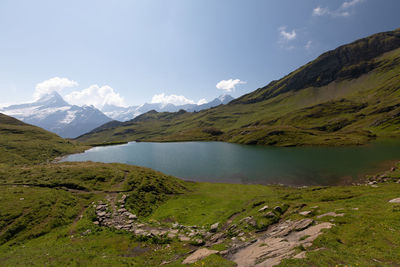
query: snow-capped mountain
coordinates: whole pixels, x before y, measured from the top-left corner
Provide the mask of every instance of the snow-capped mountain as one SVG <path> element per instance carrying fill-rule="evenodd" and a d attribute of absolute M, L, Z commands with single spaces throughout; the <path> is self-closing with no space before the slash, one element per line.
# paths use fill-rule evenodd
<path fill-rule="evenodd" d="M 99 110 L 92 106 L 85 106 L 81 107 L 68 104 L 57 92 L 53 92 L 44 96 L 35 102 L 31 103 L 8 106 L 0 109 L 0 112 L 18 119 L 30 124 L 38 126 L 55 133 L 65 138 L 74 138 L 92 130 L 93 129 L 112 120 Z"/>
<path fill-rule="evenodd" d="M 209 102 L 201 105 L 194 104 L 176 105 L 172 104 L 154 103 L 146 103 L 140 106 L 121 107 L 109 105 L 106 105 L 102 110 L 107 116 L 115 120 L 122 121 L 127 121 L 132 119 L 139 115 L 147 112 L 151 110 L 155 110 L 158 112 L 176 112 L 182 109 L 191 112 L 203 110 L 223 104 L 226 104 L 235 99 L 231 96 L 226 94 L 220 96 Z"/>

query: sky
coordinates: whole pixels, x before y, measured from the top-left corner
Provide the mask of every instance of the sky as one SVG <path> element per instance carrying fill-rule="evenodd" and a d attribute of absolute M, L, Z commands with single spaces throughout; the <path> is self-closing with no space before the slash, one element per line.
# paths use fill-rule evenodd
<path fill-rule="evenodd" d="M 58 91 L 69 103 L 81 105 L 93 105 L 101 109 L 106 103 L 121 106 L 142 104 L 146 102 L 183 104 L 188 103 L 203 103 L 226 93 L 237 97 L 266 85 L 271 81 L 280 78 L 317 57 L 322 53 L 360 38 L 379 32 L 393 30 L 400 27 L 400 1 L 396 0 L 180 0 L 121 0 L 117 1 L 87 0 L 48 0 L 0 0 L 0 106 L 15 103 L 31 102 L 52 91 Z"/>

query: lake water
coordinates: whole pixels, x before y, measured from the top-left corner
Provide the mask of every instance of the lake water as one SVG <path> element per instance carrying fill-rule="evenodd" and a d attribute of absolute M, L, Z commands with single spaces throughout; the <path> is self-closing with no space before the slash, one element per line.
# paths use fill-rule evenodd
<path fill-rule="evenodd" d="M 400 141 L 386 141 L 358 147 L 298 147 L 284 148 L 242 145 L 219 142 L 193 142 L 159 143 L 133 142 L 128 144 L 93 148 L 83 153 L 68 156 L 62 161 L 91 161 L 111 163 L 116 162 L 148 167 L 186 180 L 229 183 L 275 184 L 298 185 L 331 185 L 345 182 L 350 182 L 367 174 L 373 174 L 379 169 L 388 168 L 387 162 L 400 159 Z"/>

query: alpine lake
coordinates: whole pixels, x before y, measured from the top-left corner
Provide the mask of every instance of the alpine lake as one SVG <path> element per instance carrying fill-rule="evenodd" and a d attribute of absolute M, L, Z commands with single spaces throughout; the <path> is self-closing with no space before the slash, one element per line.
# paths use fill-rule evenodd
<path fill-rule="evenodd" d="M 221 142 L 186 142 L 164 143 L 132 142 L 127 144 L 92 148 L 83 153 L 66 156 L 62 161 L 91 161 L 109 163 L 122 163 L 147 167 L 185 180 L 205 182 L 254 184 L 280 184 L 296 186 L 319 185 L 335 185 L 355 183 L 367 175 L 389 168 L 395 160 L 400 160 L 400 140 L 385 140 L 376 142 L 363 146 L 337 147 L 276 147 L 241 145 Z"/>

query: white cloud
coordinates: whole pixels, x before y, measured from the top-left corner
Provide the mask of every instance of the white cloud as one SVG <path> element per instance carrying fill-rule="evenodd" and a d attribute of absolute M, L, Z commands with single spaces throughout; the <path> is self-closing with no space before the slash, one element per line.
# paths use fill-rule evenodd
<path fill-rule="evenodd" d="M 78 86 L 78 84 L 76 81 L 70 80 L 66 78 L 55 77 L 50 79 L 49 79 L 37 84 L 35 88 L 34 97 L 35 101 L 44 95 L 45 95 L 54 91 L 61 92 L 62 89 L 67 88 Z"/>
<path fill-rule="evenodd" d="M 356 5 L 364 1 L 362 0 L 350 0 L 352 1 L 347 1 L 342 4 L 341 8 L 346 9 Z"/>
<path fill-rule="evenodd" d="M 309 50 L 311 49 L 313 45 L 313 41 L 310 40 L 306 43 L 305 47 L 308 51 Z"/>
<path fill-rule="evenodd" d="M 195 102 L 194 101 L 189 99 L 182 95 L 165 95 L 165 93 L 160 93 L 162 94 L 157 94 L 152 97 L 151 103 L 160 103 L 164 106 L 168 104 L 180 105 L 191 104 L 195 104 Z"/>
<path fill-rule="evenodd" d="M 330 10 L 329 12 L 329 9 L 320 7 L 319 5 L 318 7 L 314 8 L 313 11 L 313 16 L 322 16 L 328 14 L 329 14 Z"/>
<path fill-rule="evenodd" d="M 297 35 L 295 30 L 293 29 L 291 32 L 287 31 L 286 32 L 286 27 L 281 27 L 279 28 L 281 39 L 282 37 L 282 40 L 286 41 L 290 41 L 295 39 Z"/>
<path fill-rule="evenodd" d="M 74 91 L 69 94 L 65 96 L 66 101 L 72 104 L 81 106 L 84 105 L 92 105 L 101 110 L 106 104 L 124 107 L 126 106 L 124 98 L 119 95 L 119 93 L 116 93 L 113 88 L 107 85 L 99 87 L 96 83 L 87 88 L 80 91 Z"/>
<path fill-rule="evenodd" d="M 208 101 L 204 98 L 200 99 L 197 103 L 197 105 L 200 105 L 208 103 Z"/>
<path fill-rule="evenodd" d="M 364 2 L 364 0 L 349 0 L 351 1 L 347 1 L 343 2 L 341 6 L 335 10 L 331 10 L 327 8 L 323 8 L 319 6 L 313 9 L 313 16 L 320 16 L 329 15 L 333 17 L 346 17 L 350 16 L 353 12 L 347 11 L 351 8 L 354 7 L 358 4 Z"/>
<path fill-rule="evenodd" d="M 223 90 L 227 92 L 231 92 L 236 89 L 235 88 L 235 87 L 240 84 L 246 84 L 246 82 L 239 79 L 230 79 L 228 80 L 221 80 L 221 81 L 217 83 L 216 88 Z"/>

